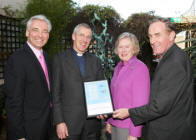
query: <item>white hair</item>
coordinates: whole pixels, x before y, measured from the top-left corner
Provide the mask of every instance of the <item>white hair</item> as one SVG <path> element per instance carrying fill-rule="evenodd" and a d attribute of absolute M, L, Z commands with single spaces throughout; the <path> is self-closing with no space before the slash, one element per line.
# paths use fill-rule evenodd
<path fill-rule="evenodd" d="M 30 29 L 30 27 L 32 23 L 33 20 L 41 20 L 45 21 L 48 25 L 48 32 L 50 32 L 52 28 L 52 26 L 50 20 L 45 17 L 47 16 L 41 15 L 36 15 L 32 17 L 27 21 L 26 28 L 29 29 Z"/>

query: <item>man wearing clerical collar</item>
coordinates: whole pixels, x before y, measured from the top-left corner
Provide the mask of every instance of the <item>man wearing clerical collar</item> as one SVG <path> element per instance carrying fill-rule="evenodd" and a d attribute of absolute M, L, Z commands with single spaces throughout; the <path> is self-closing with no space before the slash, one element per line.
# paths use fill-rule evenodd
<path fill-rule="evenodd" d="M 90 43 L 92 36 L 92 34 L 91 29 L 87 28 L 83 26 L 81 26 L 79 27 L 74 29 L 72 36 L 73 42 L 73 48 L 78 54 L 82 54 L 85 53 Z"/>
<path fill-rule="evenodd" d="M 53 78 L 52 84 L 53 108 L 53 113 L 54 123 L 56 126 L 56 130 L 58 138 L 55 139 L 78 140 L 100 140 L 101 121 L 95 118 L 87 119 L 86 115 L 84 95 L 83 82 L 89 81 L 104 80 L 104 75 L 100 59 L 93 55 L 87 52 L 87 50 L 90 44 L 92 36 L 92 32 L 90 26 L 84 23 L 78 25 L 74 28 L 72 36 L 73 44 L 73 48 L 63 51 L 57 54 L 53 58 L 52 66 Z"/>

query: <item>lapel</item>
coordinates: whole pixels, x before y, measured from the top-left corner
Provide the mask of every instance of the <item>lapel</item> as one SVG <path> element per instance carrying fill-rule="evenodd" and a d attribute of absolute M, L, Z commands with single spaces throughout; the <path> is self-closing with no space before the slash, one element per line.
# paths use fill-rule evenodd
<path fill-rule="evenodd" d="M 84 79 L 86 79 L 88 73 L 91 73 L 91 68 L 90 57 L 87 51 L 86 55 L 85 66 L 85 70 Z"/>
<path fill-rule="evenodd" d="M 47 88 L 48 90 L 48 87 L 45 75 L 41 65 L 39 61 L 36 56 L 28 45 L 27 42 L 24 46 L 25 51 L 28 53 L 31 58 L 33 63 L 38 71 L 38 73 L 39 73 L 42 80 L 43 82 L 44 80 L 44 84 Z M 48 66 L 48 62 L 46 62 L 47 64 L 47 68 Z M 44 57 L 46 58 L 45 55 Z"/>
<path fill-rule="evenodd" d="M 65 58 L 65 61 L 66 59 L 68 64 L 64 66 L 69 66 L 73 68 L 74 71 L 75 69 L 75 71 L 80 77 L 82 81 L 86 81 L 85 80 L 88 75 L 88 73 L 91 73 L 91 61 L 90 61 L 91 59 L 89 54 L 87 51 L 85 55 L 86 55 L 85 58 L 86 56 L 85 61 L 85 70 L 84 77 L 82 77 L 80 70 L 75 57 L 74 54 L 73 54 L 71 49 L 67 49 L 68 53 L 68 58 Z"/>
<path fill-rule="evenodd" d="M 83 78 L 80 71 L 79 67 L 77 63 L 77 61 L 74 55 L 75 54 L 73 54 L 71 49 L 67 49 L 67 54 L 69 55 L 64 54 L 66 55 L 65 58 L 65 59 L 68 64 L 63 65 L 67 67 L 68 66 L 70 66 L 73 70 L 74 71 L 75 71 L 77 75 L 79 75 L 82 80 L 83 80 Z"/>
<path fill-rule="evenodd" d="M 173 44 L 165 54 L 157 66 L 155 70 L 155 72 L 154 76 L 156 73 L 160 68 L 163 64 L 163 62 L 164 64 L 166 60 L 167 62 L 168 57 L 170 57 L 175 50 L 177 46 L 175 45 L 177 44 Z"/>

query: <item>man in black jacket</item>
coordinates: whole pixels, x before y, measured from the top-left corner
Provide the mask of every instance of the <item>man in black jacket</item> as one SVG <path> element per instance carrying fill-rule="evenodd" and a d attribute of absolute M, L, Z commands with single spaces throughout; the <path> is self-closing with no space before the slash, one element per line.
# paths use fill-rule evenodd
<path fill-rule="evenodd" d="M 77 25 L 74 29 L 72 36 L 73 44 L 73 48 L 61 52 L 55 55 L 53 59 L 52 66 L 52 84 L 53 108 L 53 112 L 54 124 L 56 125 L 58 138 L 62 139 L 66 138 L 68 140 L 100 140 L 101 121 L 95 118 L 87 119 L 85 108 L 84 91 L 83 86 L 83 82 L 88 81 L 93 81 L 100 80 L 104 79 L 104 74 L 102 68 L 101 61 L 97 57 L 90 53 L 86 52 L 91 40 L 92 36 L 91 28 L 87 24 L 84 23 Z"/>
<path fill-rule="evenodd" d="M 51 24 L 49 20 L 45 16 L 41 15 L 37 15 L 30 18 L 27 23 L 26 34 L 27 39 L 27 43 L 11 55 L 8 60 L 5 67 L 5 78 L 6 100 L 6 110 L 8 121 L 8 140 L 49 140 L 50 120 L 51 105 L 50 84 L 50 74 L 49 63 L 48 58 L 46 52 L 42 48 L 47 42 L 49 38 L 49 33 L 51 29 Z"/>

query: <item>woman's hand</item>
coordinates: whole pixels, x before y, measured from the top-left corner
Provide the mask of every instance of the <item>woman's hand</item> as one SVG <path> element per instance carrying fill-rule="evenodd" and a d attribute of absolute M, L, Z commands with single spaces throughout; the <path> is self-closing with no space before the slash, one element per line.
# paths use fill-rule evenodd
<path fill-rule="evenodd" d="M 129 136 L 128 136 L 127 140 L 137 140 L 137 137 Z"/>
<path fill-rule="evenodd" d="M 106 129 L 106 133 L 107 131 L 110 135 L 112 131 L 111 130 L 111 125 L 108 123 L 107 122 L 105 129 Z"/>
<path fill-rule="evenodd" d="M 108 115 L 104 114 L 105 115 L 99 115 L 98 114 L 97 119 L 105 120 L 104 119 L 108 118 Z"/>

